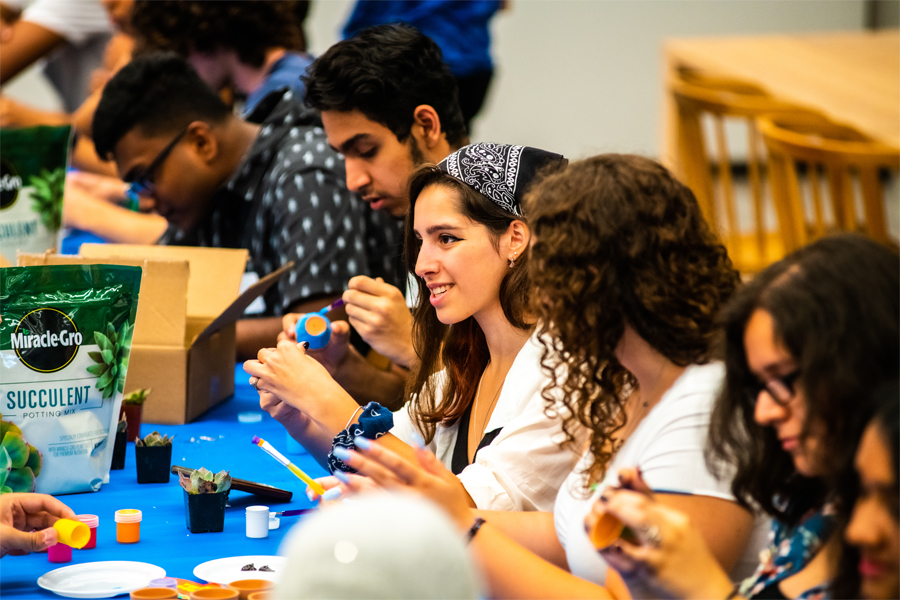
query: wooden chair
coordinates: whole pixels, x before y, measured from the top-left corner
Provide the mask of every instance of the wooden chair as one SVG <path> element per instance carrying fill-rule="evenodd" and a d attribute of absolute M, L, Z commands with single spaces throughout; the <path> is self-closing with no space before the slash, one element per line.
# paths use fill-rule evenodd
<path fill-rule="evenodd" d="M 880 242 L 891 243 L 885 221 L 885 200 L 880 176 L 882 169 L 900 170 L 900 150 L 876 141 L 849 127 L 827 121 L 803 119 L 797 116 L 782 115 L 759 118 L 758 125 L 769 154 L 770 179 L 776 204 L 784 207 L 785 241 L 788 250 L 797 249 L 832 230 L 863 232 Z"/>
<path fill-rule="evenodd" d="M 784 256 L 785 250 L 780 230 L 781 220 L 776 210 L 777 225 L 774 229 L 766 225 L 767 194 L 762 183 L 766 168 L 761 158 L 765 156 L 755 123 L 757 117 L 764 114 L 788 115 L 807 112 L 803 107 L 774 99 L 756 86 L 735 80 L 709 77 L 692 71 L 682 71 L 679 78 L 668 85 L 677 105 L 680 132 L 679 145 L 679 160 L 684 181 L 693 191 L 708 221 L 724 242 L 736 267 L 743 273 L 754 273 Z M 732 163 L 727 143 L 725 124 L 726 118 L 744 121 L 748 134 L 747 166 L 753 213 L 752 223 L 739 223 L 732 173 Z M 713 141 L 709 144 L 704 133 L 703 118 L 712 119 Z"/>

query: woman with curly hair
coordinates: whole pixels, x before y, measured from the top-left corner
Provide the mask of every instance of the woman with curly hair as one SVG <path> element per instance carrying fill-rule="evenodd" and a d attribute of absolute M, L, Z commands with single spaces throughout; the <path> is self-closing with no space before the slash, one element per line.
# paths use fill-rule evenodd
<path fill-rule="evenodd" d="M 527 254 L 530 231 L 519 202 L 539 170 L 558 168 L 566 162 L 563 157 L 533 148 L 495 144 L 473 144 L 454 152 L 438 165 L 423 165 L 412 175 L 409 186 L 410 208 L 406 224 L 405 254 L 408 268 L 418 282 L 418 302 L 414 310 L 413 341 L 419 360 L 407 379 L 407 406 L 393 415 L 372 402 L 363 409 L 296 343 L 282 340 L 276 350 L 262 350 L 258 360 L 244 364 L 267 406 L 276 398 L 278 420 L 319 459 L 328 458 L 328 466 L 340 479 L 346 467 L 342 461 L 356 434 L 375 439 L 412 458 L 411 443 L 422 437 L 447 468 L 450 482 L 469 506 L 498 511 L 550 510 L 563 479 L 576 462 L 579 454 L 559 446 L 562 436 L 561 419 L 545 414 L 541 391 L 548 384 L 540 369 L 541 348 L 533 337 L 535 318 L 528 308 L 531 288 Z M 572 430 L 572 438 L 583 439 L 584 435 Z"/>
<path fill-rule="evenodd" d="M 755 563 L 752 550 L 742 558 L 754 528 L 754 516 L 735 502 L 726 480 L 719 481 L 706 467 L 703 452 L 712 404 L 724 377 L 724 366 L 711 360 L 717 335 L 716 315 L 740 282 L 725 249 L 705 222 L 693 194 L 658 163 L 633 155 L 601 155 L 570 165 L 566 171 L 545 177 L 530 193 L 526 205 L 533 233 L 530 266 L 544 342 L 542 364 L 551 381 L 543 393 L 548 407 L 563 415 L 569 446 L 578 442 L 578 430 L 588 427 L 591 438 L 581 461 L 558 493 L 554 514 L 481 514 L 473 527 L 473 514 L 445 484 L 439 467 L 427 453 L 418 453 L 424 467 L 419 470 L 375 445 L 356 454 L 349 463 L 386 486 L 411 486 L 443 505 L 472 539 L 490 584 L 489 596 L 567 598 L 624 593 L 581 526 L 593 500 L 609 485 L 616 485 L 619 467 L 637 467 L 657 492 L 657 501 L 690 514 L 721 565 L 738 573 L 747 573 Z M 635 596 L 655 594 L 630 581 L 628 593 Z M 638 530 L 639 537 L 653 540 L 654 530 Z"/>
<path fill-rule="evenodd" d="M 651 497 L 628 490 L 610 492 L 599 510 L 617 515 L 628 525 L 657 531 L 657 544 L 637 545 L 622 542 L 604 554 L 625 570 L 653 575 L 656 586 L 674 597 L 789 598 L 857 597 L 859 580 L 857 552 L 842 546 L 840 532 L 847 523 L 858 489 L 852 461 L 864 429 L 875 411 L 874 389 L 896 378 L 900 369 L 900 263 L 896 252 L 866 238 L 850 234 L 825 238 L 799 250 L 757 275 L 724 310 L 726 379 L 711 420 L 708 459 L 737 465 L 731 490 L 742 506 L 758 506 L 773 518 L 773 526 L 757 572 L 735 588 L 697 537 L 693 519 L 659 505 Z"/>

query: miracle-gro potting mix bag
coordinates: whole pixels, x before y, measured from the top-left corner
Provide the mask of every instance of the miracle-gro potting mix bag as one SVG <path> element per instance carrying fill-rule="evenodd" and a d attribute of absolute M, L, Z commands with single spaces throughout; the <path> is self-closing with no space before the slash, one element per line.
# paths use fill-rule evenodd
<path fill-rule="evenodd" d="M 56 265 L 0 268 L 0 413 L 3 417 L 0 444 L 0 492 L 36 492 L 61 494 L 100 490 L 101 483 L 107 483 L 131 346 L 141 278 L 141 267 L 105 265 Z"/>
<path fill-rule="evenodd" d="M 15 265 L 17 251 L 40 253 L 56 247 L 57 236 L 61 226 L 67 155 L 71 130 L 71 126 L 40 126 L 20 129 L 0 128 L 0 260 L 0 264 Z"/>

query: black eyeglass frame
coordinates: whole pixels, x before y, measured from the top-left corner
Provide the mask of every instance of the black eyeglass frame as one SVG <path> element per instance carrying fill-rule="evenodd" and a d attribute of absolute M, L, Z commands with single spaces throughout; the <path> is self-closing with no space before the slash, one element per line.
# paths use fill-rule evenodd
<path fill-rule="evenodd" d="M 138 174 L 130 184 L 125 194 L 134 208 L 139 204 L 139 196 L 144 193 L 152 194 L 155 190 L 155 185 L 150 179 L 170 154 L 175 147 L 186 134 L 190 126 L 185 126 L 157 155 L 149 165 Z"/>
<path fill-rule="evenodd" d="M 764 390 L 768 393 L 775 403 L 781 406 L 786 406 L 793 400 L 796 395 L 795 384 L 802 372 L 799 368 L 784 375 L 773 377 L 764 382 L 755 381 L 745 386 L 745 393 L 751 404 L 755 406 L 758 401 L 759 394 Z"/>

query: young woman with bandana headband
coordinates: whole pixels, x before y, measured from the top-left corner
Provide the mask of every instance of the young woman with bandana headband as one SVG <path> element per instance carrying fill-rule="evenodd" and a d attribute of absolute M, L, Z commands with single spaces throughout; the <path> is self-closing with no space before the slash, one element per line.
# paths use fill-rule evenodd
<path fill-rule="evenodd" d="M 498 511 L 551 510 L 558 489 L 579 456 L 572 448 L 563 448 L 562 418 L 546 413 L 542 391 L 549 383 L 540 366 L 541 346 L 533 336 L 536 319 L 530 311 L 530 283 L 526 255 L 531 233 L 519 202 L 540 171 L 558 169 L 567 163 L 563 157 L 533 148 L 495 144 L 473 144 L 453 153 L 438 165 L 424 165 L 410 179 L 410 209 L 407 217 L 405 252 L 408 271 L 418 279 L 418 303 L 414 310 L 414 345 L 420 360 L 407 382 L 407 407 L 392 415 L 378 405 L 359 406 L 300 345 L 285 341 L 244 364 L 258 390 L 279 400 L 280 419 L 292 435 L 341 479 L 349 468 L 342 462 L 357 435 L 373 439 L 412 459 L 412 443 L 422 439 L 444 464 L 448 482 L 457 488 L 469 506 Z M 583 440 L 583 429 L 572 433 Z"/>
<path fill-rule="evenodd" d="M 568 440 L 585 453 L 559 491 L 553 513 L 489 513 L 470 510 L 447 481 L 440 463 L 424 450 L 417 451 L 418 466 L 392 454 L 384 445 L 360 443 L 347 462 L 384 487 L 415 490 L 442 505 L 470 539 L 488 583 L 488 597 L 526 598 L 660 597 L 659 591 L 634 578 L 624 583 L 598 553 L 582 524 L 597 496 L 620 485 L 620 468 L 639 472 L 656 493 L 656 502 L 688 513 L 700 538 L 712 549 L 711 556 L 735 577 L 749 574 L 757 563 L 756 552 L 763 542 L 768 525 L 737 504 L 730 490 L 730 469 L 718 480 L 704 461 L 704 446 L 714 401 L 726 371 L 721 363 L 714 361 L 714 343 L 720 332 L 715 315 L 737 288 L 740 280 L 724 248 L 709 228 L 692 193 L 659 164 L 638 156 L 602 155 L 570 165 L 565 171 L 545 177 L 529 193 L 524 206 L 532 228 L 529 268 L 535 288 L 541 341 L 548 340 L 541 362 L 555 374 L 544 396 L 562 403 L 565 432 L 590 431 L 588 445 L 572 435 Z M 659 543 L 659 530 L 637 528 L 628 535 L 646 543 Z"/>

